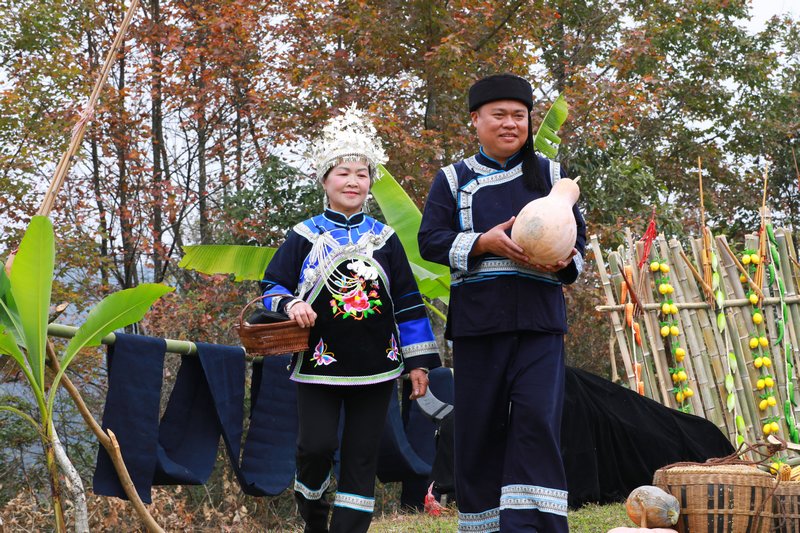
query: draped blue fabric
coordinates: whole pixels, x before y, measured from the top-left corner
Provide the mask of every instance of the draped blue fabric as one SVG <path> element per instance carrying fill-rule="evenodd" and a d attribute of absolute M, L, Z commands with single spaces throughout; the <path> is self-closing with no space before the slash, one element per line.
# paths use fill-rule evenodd
<path fill-rule="evenodd" d="M 164 356 L 167 343 L 162 339 L 128 335 L 118 333 L 116 344 L 109 347 L 107 356 L 108 376 L 108 391 L 103 415 L 102 426 L 104 430 L 110 430 L 116 435 L 129 473 L 140 497 L 145 503 L 150 503 L 150 485 L 155 472 L 158 443 L 158 419 Z M 123 489 L 116 475 L 111 459 L 104 448 L 100 446 L 92 488 L 96 494 L 125 498 Z"/>
<path fill-rule="evenodd" d="M 134 335 L 117 334 L 116 344 L 108 349 L 108 392 L 103 417 L 103 427 L 111 429 L 117 435 L 125 462 L 140 498 L 146 503 L 151 503 L 151 485 L 204 484 L 213 470 L 221 435 L 231 465 L 244 493 L 254 496 L 271 496 L 279 494 L 292 484 L 295 473 L 295 453 L 297 430 L 296 384 L 288 379 L 290 356 L 272 356 L 253 364 L 253 377 L 251 385 L 250 423 L 243 447 L 245 360 L 240 347 L 197 343 L 198 356 L 184 356 L 163 417 L 158 420 L 165 347 L 164 340 Z M 407 438 L 396 393 L 387 417 L 382 445 L 385 449 L 383 456 L 393 464 L 391 476 L 397 481 L 414 476 L 427 476 L 432 458 L 421 460 Z M 95 494 L 126 498 L 110 459 L 102 446 L 99 450 L 93 483 Z"/>

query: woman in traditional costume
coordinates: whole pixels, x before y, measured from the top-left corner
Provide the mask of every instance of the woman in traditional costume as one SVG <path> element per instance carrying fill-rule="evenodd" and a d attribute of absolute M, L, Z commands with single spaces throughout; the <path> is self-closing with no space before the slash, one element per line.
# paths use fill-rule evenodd
<path fill-rule="evenodd" d="M 271 261 L 260 284 L 267 309 L 285 312 L 302 327 L 310 328 L 308 351 L 294 355 L 289 378 L 297 383 L 299 427 L 296 461 L 295 498 L 307 532 L 367 532 L 372 517 L 378 450 L 394 380 L 406 372 L 411 376 L 412 399 L 425 395 L 428 369 L 441 365 L 435 339 L 402 245 L 392 228 L 363 213 L 376 168 L 387 159 L 374 127 L 361 111 L 352 106 L 326 124 L 320 137 L 312 144 L 311 156 L 325 195 L 324 212 L 293 227 Z M 328 521 L 330 504 L 324 496 L 331 488 L 334 453 L 340 447 L 340 467 L 329 530 Z M 340 412 L 345 413 L 341 447 L 338 436 Z"/>

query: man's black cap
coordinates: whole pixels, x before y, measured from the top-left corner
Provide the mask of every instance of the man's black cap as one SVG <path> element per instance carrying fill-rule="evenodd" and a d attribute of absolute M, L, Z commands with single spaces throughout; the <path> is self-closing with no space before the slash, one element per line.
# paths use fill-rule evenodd
<path fill-rule="evenodd" d="M 518 76 L 510 74 L 499 74 L 489 76 L 481 79 L 476 82 L 470 87 L 468 97 L 469 111 L 471 112 L 476 110 L 483 105 L 490 102 L 500 100 L 515 100 L 525 104 L 529 111 L 532 109 L 533 102 L 532 95 L 532 87 L 528 81 Z"/>

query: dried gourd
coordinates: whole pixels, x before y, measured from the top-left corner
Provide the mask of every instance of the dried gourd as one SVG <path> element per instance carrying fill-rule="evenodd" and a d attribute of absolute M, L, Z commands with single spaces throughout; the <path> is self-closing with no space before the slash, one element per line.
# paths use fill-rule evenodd
<path fill-rule="evenodd" d="M 640 486 L 633 490 L 629 495 L 626 501 L 626 511 L 631 520 L 636 524 L 642 527 L 670 527 L 677 523 L 680 509 L 677 499 L 670 494 L 655 486 Z"/>
<path fill-rule="evenodd" d="M 555 182 L 549 195 L 532 201 L 521 210 L 512 226 L 511 237 L 525 252 L 532 263 L 543 265 L 553 265 L 560 261 L 568 259 L 575 245 L 577 231 L 577 227 L 572 208 L 579 198 L 580 190 L 577 184 L 569 178 L 562 178 Z"/>

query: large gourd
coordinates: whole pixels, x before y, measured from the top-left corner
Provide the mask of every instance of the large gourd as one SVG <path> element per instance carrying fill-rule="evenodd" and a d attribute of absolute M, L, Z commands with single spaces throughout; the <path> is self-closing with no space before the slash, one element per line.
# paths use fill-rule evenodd
<path fill-rule="evenodd" d="M 518 214 L 512 228 L 511 237 L 525 252 L 531 262 L 540 265 L 553 265 L 568 258 L 575 245 L 577 227 L 572 208 L 579 198 L 580 190 L 576 182 L 568 178 L 563 178 L 555 182 L 549 195 L 529 202 Z"/>

